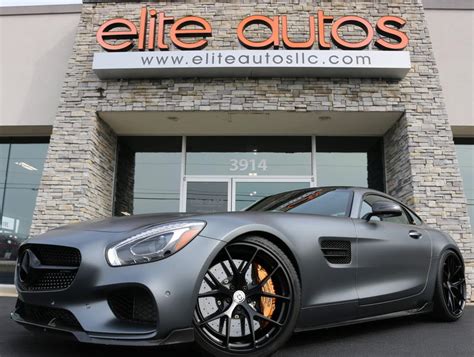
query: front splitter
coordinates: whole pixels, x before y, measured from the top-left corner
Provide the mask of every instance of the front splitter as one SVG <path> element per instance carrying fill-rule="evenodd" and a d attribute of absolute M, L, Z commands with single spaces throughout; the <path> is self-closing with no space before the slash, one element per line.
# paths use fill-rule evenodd
<path fill-rule="evenodd" d="M 109 345 L 134 346 L 159 346 L 186 343 L 194 342 L 194 331 L 193 327 L 187 328 L 172 330 L 164 339 L 156 339 L 157 332 L 153 331 L 143 334 L 106 334 L 90 333 L 65 327 L 49 325 L 45 325 L 25 320 L 16 313 L 11 313 L 11 319 L 16 322 L 22 325 L 27 329 L 38 332 L 52 333 L 58 335 L 67 334 L 71 335 L 78 341 L 83 343 Z"/>

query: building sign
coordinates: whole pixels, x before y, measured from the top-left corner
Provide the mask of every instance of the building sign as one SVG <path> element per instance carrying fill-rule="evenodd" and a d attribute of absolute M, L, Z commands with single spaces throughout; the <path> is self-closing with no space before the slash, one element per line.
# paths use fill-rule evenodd
<path fill-rule="evenodd" d="M 236 39 L 248 50 L 199 51 L 206 47 L 212 35 L 212 24 L 202 17 L 189 16 L 178 19 L 161 12 L 143 7 L 140 14 L 139 25 L 122 18 L 108 20 L 99 27 L 96 36 L 99 45 L 108 52 L 94 54 L 93 69 L 100 79 L 117 78 L 151 78 L 155 77 L 244 76 L 254 77 L 267 76 L 280 77 L 299 76 L 364 77 L 404 78 L 411 66 L 408 52 L 400 51 L 407 47 L 409 39 L 405 33 L 401 30 L 406 23 L 404 19 L 393 16 L 381 16 L 374 25 L 364 18 L 357 16 L 344 16 L 337 19 L 319 10 L 317 16 L 309 15 L 308 20 L 308 33 L 305 41 L 299 42 L 292 41 L 286 15 L 268 17 L 261 15 L 253 15 L 241 20 L 236 29 Z M 366 35 L 356 41 L 350 41 L 341 34 L 341 28 L 349 24 L 362 29 Z M 261 38 L 248 37 L 248 30 L 257 25 L 268 27 L 269 31 Z M 384 51 L 370 51 L 364 50 L 371 44 Z M 171 44 L 176 48 L 184 51 L 169 51 Z M 326 34 L 330 34 L 332 43 L 328 42 Z M 138 51 L 130 51 L 133 47 Z"/>
<path fill-rule="evenodd" d="M 304 77 L 308 76 L 327 77 L 368 77 L 403 78 L 410 69 L 409 52 L 353 51 L 284 50 L 275 51 L 263 50 L 228 50 L 226 51 L 191 51 L 147 52 L 97 53 L 94 56 L 93 68 L 98 77 L 102 79 L 125 78 L 199 77 Z"/>

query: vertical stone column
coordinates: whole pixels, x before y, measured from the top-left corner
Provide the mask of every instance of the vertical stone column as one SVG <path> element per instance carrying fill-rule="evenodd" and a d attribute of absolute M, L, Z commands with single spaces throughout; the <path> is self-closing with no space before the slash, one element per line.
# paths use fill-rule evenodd
<path fill-rule="evenodd" d="M 406 116 L 402 116 L 384 136 L 384 153 L 385 169 L 386 191 L 412 207 L 414 203 L 413 188 L 413 179 L 411 176 L 411 170 L 408 147 L 407 122 Z"/>
<path fill-rule="evenodd" d="M 447 120 L 443 125 L 443 116 L 439 116 L 439 123 L 435 124 L 430 112 L 438 109 L 430 109 L 430 104 L 425 103 L 426 117 L 407 113 L 384 135 L 384 149 L 387 192 L 413 207 L 426 223 L 449 233 L 454 239 L 462 251 L 466 266 L 466 273 L 468 284 L 468 299 L 474 300 L 472 289 L 474 282 L 474 245 L 461 178 L 458 167 L 455 149 Z M 430 124 L 423 124 L 424 118 L 430 118 Z M 421 128 L 433 128 L 427 133 Z"/>
<path fill-rule="evenodd" d="M 384 147 L 386 182 L 387 192 L 415 208 L 427 224 L 449 233 L 454 239 L 462 251 L 466 266 L 466 273 L 468 280 L 468 298 L 473 299 L 472 288 L 474 281 L 474 241 L 467 211 L 467 202 L 465 197 L 450 125 L 448 119 L 443 95 L 435 61 L 421 3 L 418 3 L 420 18 L 418 23 L 412 21 L 412 26 L 420 26 L 412 34 L 411 39 L 412 65 L 413 69 L 401 83 L 401 98 L 405 108 L 405 113 L 384 136 Z M 424 34 L 424 36 L 415 36 L 416 31 Z"/>
<path fill-rule="evenodd" d="M 31 235 L 35 235 L 57 226 L 98 217 L 111 215 L 112 211 L 114 184 L 114 173 L 116 158 L 116 135 L 108 125 L 96 116 L 95 111 L 89 110 L 73 109 L 63 105 L 55 123 L 36 203 L 31 230 Z"/>

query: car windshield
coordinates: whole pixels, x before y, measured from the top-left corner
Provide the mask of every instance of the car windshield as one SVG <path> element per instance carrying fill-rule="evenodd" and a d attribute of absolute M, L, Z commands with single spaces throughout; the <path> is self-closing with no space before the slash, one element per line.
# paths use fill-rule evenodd
<path fill-rule="evenodd" d="M 341 189 L 315 189 L 311 190 L 303 190 L 287 192 L 267 197 L 257 202 L 253 205 L 247 208 L 246 211 L 286 212 L 291 213 L 313 214 L 329 216 L 349 216 L 351 193 L 350 191 Z"/>

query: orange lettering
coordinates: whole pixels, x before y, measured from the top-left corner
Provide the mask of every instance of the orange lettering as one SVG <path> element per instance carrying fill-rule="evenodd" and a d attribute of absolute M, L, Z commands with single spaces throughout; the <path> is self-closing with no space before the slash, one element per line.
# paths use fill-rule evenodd
<path fill-rule="evenodd" d="M 374 36 L 374 31 L 371 24 L 367 20 L 357 16 L 344 16 L 335 21 L 332 27 L 331 36 L 333 40 L 337 46 L 343 49 L 362 49 L 368 46 L 371 42 Z M 360 27 L 364 30 L 366 34 L 366 38 L 359 42 L 349 42 L 344 40 L 340 37 L 338 32 L 339 28 L 347 24 L 352 24 Z"/>
<path fill-rule="evenodd" d="M 189 16 L 178 20 L 171 27 L 169 36 L 171 40 L 175 46 L 181 49 L 199 49 L 204 47 L 207 45 L 208 41 L 205 39 L 196 40 L 195 42 L 184 42 L 179 39 L 179 37 L 191 37 L 202 36 L 204 37 L 212 35 L 212 28 L 210 24 L 204 19 L 199 17 L 193 16 Z M 193 24 L 201 26 L 201 29 L 182 29 L 186 26 Z"/>
<path fill-rule="evenodd" d="M 166 22 L 170 22 L 174 21 L 174 17 L 166 17 L 164 13 L 160 12 L 158 15 L 158 48 L 162 50 L 167 50 L 170 48 L 169 47 L 164 41 L 165 26 Z"/>
<path fill-rule="evenodd" d="M 377 22 L 376 29 L 378 33 L 384 36 L 398 41 L 398 43 L 391 43 L 383 39 L 378 39 L 375 43 L 376 46 L 382 49 L 395 50 L 402 50 L 408 46 L 409 40 L 406 34 L 398 30 L 406 24 L 406 20 L 399 17 L 391 16 L 385 16 L 380 18 Z M 395 29 L 387 26 L 387 25 L 391 25 L 396 27 Z"/>
<path fill-rule="evenodd" d="M 315 21 L 314 16 L 309 16 L 309 28 L 310 36 L 308 40 L 304 42 L 294 42 L 289 39 L 288 34 L 288 30 L 287 15 L 281 16 L 282 22 L 282 40 L 285 46 L 289 48 L 302 48 L 306 49 L 310 48 L 314 45 L 315 39 Z"/>
<path fill-rule="evenodd" d="M 155 10 L 150 10 L 150 18 L 151 16 L 150 22 L 150 26 L 148 44 L 148 50 L 154 50 L 155 46 L 156 26 L 156 21 L 157 11 Z"/>
<path fill-rule="evenodd" d="M 252 48 L 265 48 L 273 45 L 276 49 L 279 45 L 279 16 L 275 16 L 272 18 L 260 15 L 254 15 L 246 18 L 239 23 L 237 30 L 237 35 L 239 40 L 245 47 Z M 252 41 L 247 38 L 244 33 L 245 29 L 252 24 L 263 24 L 270 28 L 272 32 L 271 36 L 265 40 L 259 41 Z"/>
<path fill-rule="evenodd" d="M 318 38 L 319 48 L 322 49 L 329 49 L 331 48 L 331 44 L 326 41 L 325 36 L 325 24 L 327 23 L 331 23 L 335 17 L 331 16 L 325 16 L 323 11 L 322 10 L 318 10 Z"/>
<path fill-rule="evenodd" d="M 107 21 L 99 27 L 96 36 L 97 41 L 101 47 L 108 51 L 122 51 L 127 50 L 133 47 L 133 43 L 132 39 L 137 37 L 138 34 L 136 26 L 130 21 L 122 18 L 118 18 Z M 106 38 L 113 39 L 130 39 L 118 44 L 111 44 L 106 42 Z M 121 31 L 110 31 L 116 28 L 126 28 L 129 30 Z"/>
<path fill-rule="evenodd" d="M 144 51 L 145 49 L 146 28 L 147 26 L 147 9 L 144 5 L 141 10 L 140 19 L 140 30 L 138 40 L 138 50 L 140 51 Z"/>

